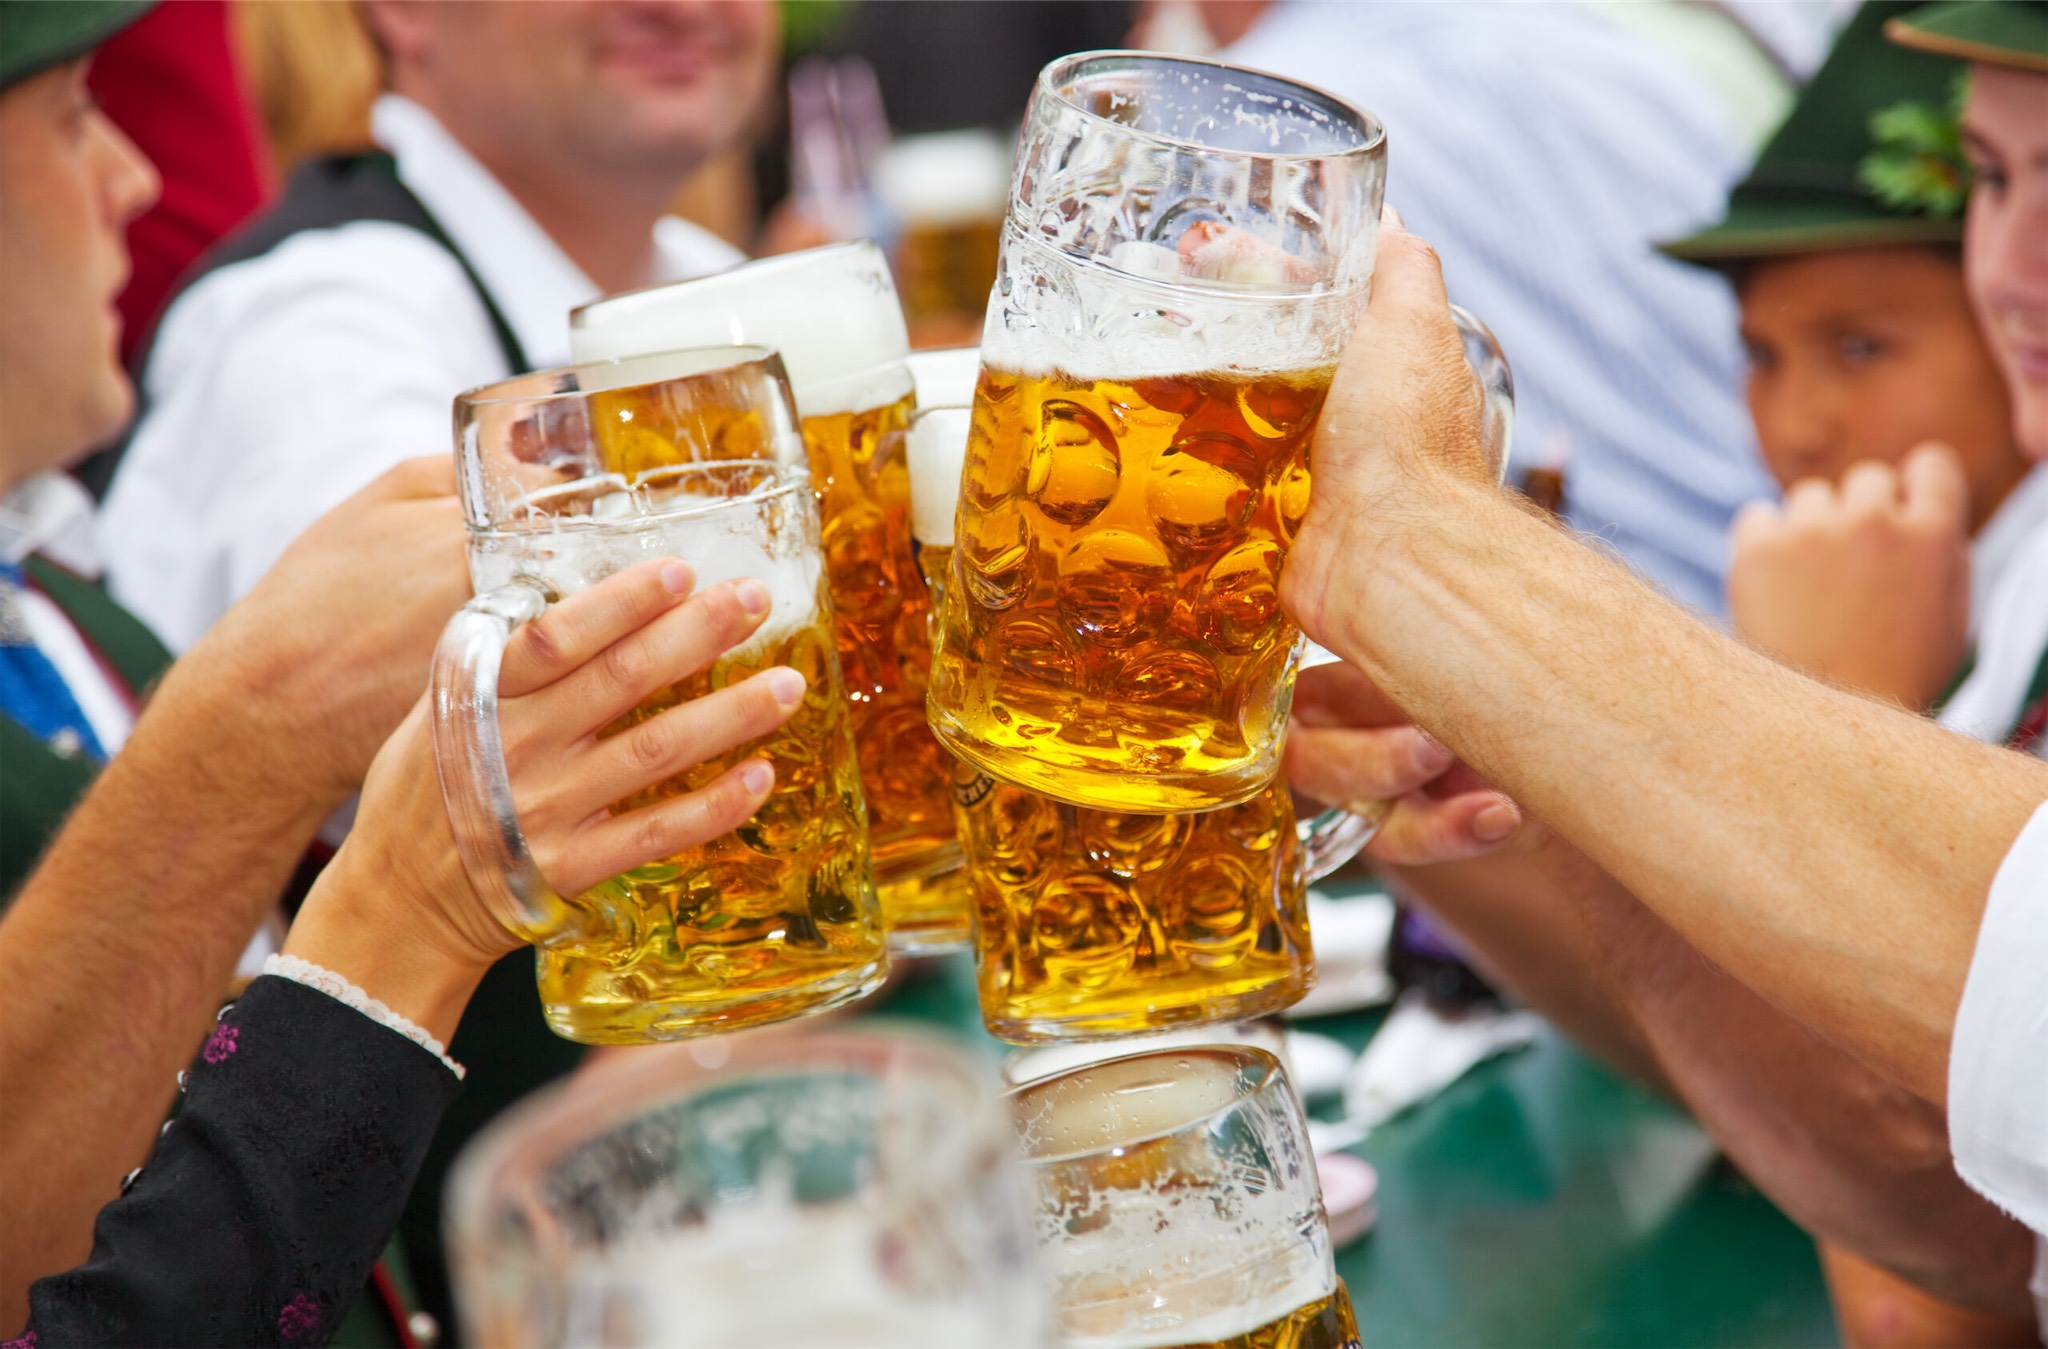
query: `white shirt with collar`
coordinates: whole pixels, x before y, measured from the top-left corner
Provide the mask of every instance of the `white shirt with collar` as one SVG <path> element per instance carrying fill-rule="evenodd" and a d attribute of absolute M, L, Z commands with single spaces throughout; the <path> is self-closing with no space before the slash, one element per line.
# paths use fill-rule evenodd
<path fill-rule="evenodd" d="M 0 497 L 0 560 L 15 565 L 38 553 L 86 577 L 97 575 L 91 532 L 92 505 L 90 496 L 76 480 L 58 471 L 34 474 Z M 102 663 L 81 631 L 55 602 L 31 585 L 19 597 L 22 618 L 32 641 L 57 670 L 104 751 L 111 756 L 126 742 L 136 716 L 130 694 Z"/>
<path fill-rule="evenodd" d="M 413 228 L 378 220 L 297 234 L 261 256 L 218 269 L 185 291 L 165 313 L 144 379 L 148 407 L 100 514 L 99 543 L 113 594 L 176 651 L 183 651 L 262 576 L 286 545 L 314 520 L 405 457 L 450 452 L 450 407 L 457 392 L 510 374 L 484 305 L 448 250 Z M 492 176 L 423 107 L 387 93 L 373 109 L 373 134 L 396 160 L 399 176 L 467 258 L 530 360 L 542 367 L 568 361 L 567 313 L 600 291 Z M 666 217 L 655 228 L 655 281 L 682 279 L 735 265 L 744 255 L 697 226 Z"/>
<path fill-rule="evenodd" d="M 2007 497 L 1973 542 L 1971 630 L 1976 643 L 1973 670 L 1942 708 L 1938 719 L 1944 727 L 1987 741 L 2002 741 L 2021 715 L 2026 694 L 2048 644 L 2048 465 L 2035 467 Z"/>

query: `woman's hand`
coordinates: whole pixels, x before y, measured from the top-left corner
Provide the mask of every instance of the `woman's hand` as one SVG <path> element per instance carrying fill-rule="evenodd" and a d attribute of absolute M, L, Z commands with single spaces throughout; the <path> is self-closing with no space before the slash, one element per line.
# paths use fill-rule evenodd
<path fill-rule="evenodd" d="M 806 687 L 798 671 L 776 666 L 600 741 L 597 733 L 658 691 L 702 669 L 753 633 L 770 610 L 769 592 L 752 579 L 725 583 L 692 595 L 693 576 L 686 564 L 671 560 L 643 563 L 555 606 L 514 634 L 501 665 L 499 717 L 508 772 L 527 844 L 549 885 L 569 896 L 619 872 L 709 841 L 739 826 L 759 808 L 774 783 L 766 760 L 749 758 L 703 788 L 614 817 L 611 804 L 774 730 L 797 709 Z M 311 892 L 286 941 L 286 952 L 336 972 L 446 1041 L 483 971 L 520 943 L 466 880 L 440 791 L 426 701 L 422 699 L 371 764 L 355 828 Z"/>

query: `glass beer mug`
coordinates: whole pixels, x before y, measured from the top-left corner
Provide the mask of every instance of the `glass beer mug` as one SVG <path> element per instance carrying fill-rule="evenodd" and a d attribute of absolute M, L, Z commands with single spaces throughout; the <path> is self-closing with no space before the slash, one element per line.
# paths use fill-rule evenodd
<path fill-rule="evenodd" d="M 1309 502 L 1309 445 L 1340 354 L 1368 298 L 1386 166 L 1385 133 L 1372 115 L 1310 87 L 1212 62 L 1115 51 L 1066 57 L 1041 72 L 1027 112 L 996 284 L 987 316 L 950 583 L 940 607 L 928 708 L 941 743 L 990 776 L 1081 807 L 1152 812 L 1212 809 L 1248 800 L 1274 779 L 1298 656 L 1298 629 L 1279 604 L 1280 568 Z M 1506 383 L 1495 345 L 1481 373 L 1496 394 Z"/>
<path fill-rule="evenodd" d="M 584 1071 L 507 1112 L 465 1151 L 450 1178 L 447 1222 L 455 1289 L 468 1341 L 492 1349 L 593 1345 L 704 1349 L 1045 1349 L 1048 1318 L 1034 1274 L 1026 1188 L 1016 1170 L 1014 1128 L 983 1068 L 938 1042 L 904 1034 L 765 1035 L 652 1049 Z"/>
<path fill-rule="evenodd" d="M 927 952 L 965 944 L 967 898 L 947 795 L 950 765 L 926 723 L 925 704 L 930 652 L 930 601 L 910 551 L 907 484 L 898 436 L 915 404 L 903 315 L 882 252 L 871 244 L 852 242 L 764 259 L 707 277 L 604 297 L 572 313 L 571 348 L 576 360 L 630 357 L 654 351 L 735 341 L 776 348 L 788 372 L 818 500 L 841 670 L 849 696 L 881 904 L 893 947 L 902 952 Z"/>
<path fill-rule="evenodd" d="M 458 463 L 475 597 L 451 622 L 435 655 L 433 686 L 437 759 L 466 872 L 481 894 L 494 895 L 507 926 L 536 944 L 541 1001 L 552 1029 L 582 1043 L 634 1043 L 725 1031 L 839 1007 L 880 986 L 888 967 L 846 701 L 840 681 L 816 513 L 779 358 L 759 348 L 727 347 L 549 370 L 474 389 L 455 400 Z M 579 896 L 557 896 L 534 866 L 520 831 L 497 733 L 496 688 L 501 653 L 516 624 L 636 561 L 665 554 L 687 559 L 702 586 L 746 576 L 772 592 L 770 615 L 750 640 L 630 714 L 635 722 L 776 663 L 794 666 L 810 681 L 802 707 L 784 727 L 622 804 L 623 810 L 696 788 L 750 755 L 766 753 L 777 777 L 761 811 L 729 836 L 609 879 Z"/>
<path fill-rule="evenodd" d="M 1165 1048 L 1090 1065 L 1019 1087 L 1008 1097 L 1034 1184 L 1040 1262 L 1053 1281 L 1057 1334 L 1065 1349 L 1354 1349 L 1360 1341 L 1351 1302 L 1336 1271 L 1316 1166 L 1299 1101 L 1274 1055 L 1245 1045 Z"/>

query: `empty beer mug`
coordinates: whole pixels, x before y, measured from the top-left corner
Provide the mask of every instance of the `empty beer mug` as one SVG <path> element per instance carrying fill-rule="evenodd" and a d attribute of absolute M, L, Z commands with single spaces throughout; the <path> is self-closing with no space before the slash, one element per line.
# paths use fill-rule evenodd
<path fill-rule="evenodd" d="M 584 1043 L 633 1043 L 724 1031 L 839 1007 L 880 985 L 888 962 L 848 714 L 838 669 L 815 503 L 798 459 L 797 428 L 779 358 L 759 348 L 727 347 L 549 370 L 474 389 L 455 400 L 458 465 L 476 597 L 449 624 L 433 663 L 435 730 L 442 783 L 467 873 L 482 894 L 495 895 L 506 924 L 536 944 L 541 1001 L 552 1028 Z M 515 625 L 639 560 L 669 554 L 689 561 L 701 585 L 755 577 L 772 593 L 771 614 L 748 641 L 635 711 L 629 725 L 775 664 L 790 664 L 809 680 L 803 706 L 783 727 L 626 802 L 624 810 L 700 787 L 749 755 L 766 754 L 777 772 L 773 791 L 753 819 L 725 837 L 625 873 L 576 896 L 555 895 L 528 855 L 509 789 L 495 714 L 499 660 Z M 698 459 L 713 437 L 750 457 Z"/>
<path fill-rule="evenodd" d="M 1348 1293 L 1336 1273 L 1316 1165 L 1298 1100 L 1275 1056 L 1256 1048 L 1232 1045 L 1161 1049 L 1078 1068 L 1016 1089 L 1009 1097 L 1034 1183 L 1040 1263 L 1053 1280 L 1056 1329 L 1064 1349 L 1356 1349 L 1359 1335 Z"/>
<path fill-rule="evenodd" d="M 1248 800 L 1274 779 L 1298 655 L 1298 629 L 1279 604 L 1280 569 L 1309 503 L 1309 446 L 1341 352 L 1368 299 L 1386 165 L 1386 137 L 1374 116 L 1311 87 L 1214 62 L 1112 51 L 1066 57 L 1042 71 L 1029 106 L 986 326 L 950 583 L 940 607 L 929 706 L 939 740 L 988 775 L 1085 808 L 1156 812 L 1210 809 Z M 1490 391 L 1507 386 L 1496 344 L 1485 358 Z"/>
<path fill-rule="evenodd" d="M 571 349 L 579 361 L 726 342 L 745 342 L 778 349 L 789 374 L 819 505 L 841 671 L 849 697 L 883 913 L 895 950 L 918 953 L 965 944 L 967 898 L 947 798 L 950 763 L 927 726 L 925 702 L 930 655 L 930 600 L 909 547 L 908 490 L 899 435 L 915 404 L 903 315 L 882 253 L 870 243 L 850 243 L 763 259 L 712 276 L 605 297 L 573 312 Z"/>
<path fill-rule="evenodd" d="M 656 1346 L 683 1349 L 1045 1349 L 1048 1317 L 1033 1269 L 1026 1185 L 1016 1171 L 1014 1131 L 984 1068 L 923 1036 L 867 1034 L 753 1036 L 664 1047 L 598 1066 L 515 1108 L 472 1143 L 451 1174 L 446 1217 L 457 1301 L 470 1342 L 493 1349 L 587 1346 Z"/>

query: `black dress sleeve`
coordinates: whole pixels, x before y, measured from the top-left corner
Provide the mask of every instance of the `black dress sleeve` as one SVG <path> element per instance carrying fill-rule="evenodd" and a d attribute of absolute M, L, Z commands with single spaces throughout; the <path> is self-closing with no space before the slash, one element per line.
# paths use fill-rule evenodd
<path fill-rule="evenodd" d="M 335 1332 L 392 1230 L 436 1126 L 459 1085 L 439 1058 L 330 996 L 287 979 L 261 976 L 221 1017 L 190 1072 L 186 1100 L 131 1186 L 96 1217 L 93 1252 L 85 1264 L 31 1285 L 29 1328 L 0 1349 L 81 1345 L 320 1345 Z"/>

